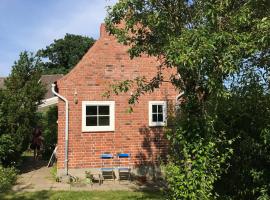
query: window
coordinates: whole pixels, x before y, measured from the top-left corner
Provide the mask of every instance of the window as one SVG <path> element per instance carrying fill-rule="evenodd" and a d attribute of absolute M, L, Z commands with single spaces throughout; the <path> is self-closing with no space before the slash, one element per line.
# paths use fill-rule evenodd
<path fill-rule="evenodd" d="M 149 126 L 164 126 L 166 122 L 166 117 L 167 110 L 166 101 L 150 101 L 149 104 Z"/>
<path fill-rule="evenodd" d="M 115 102 L 113 101 L 83 101 L 82 104 L 82 131 L 85 132 L 109 131 L 114 131 L 114 117 L 115 113 L 114 112 Z"/>

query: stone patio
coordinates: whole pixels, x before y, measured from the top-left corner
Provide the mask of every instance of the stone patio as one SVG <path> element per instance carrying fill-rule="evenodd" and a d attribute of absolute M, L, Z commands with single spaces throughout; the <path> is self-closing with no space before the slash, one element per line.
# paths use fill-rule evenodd
<path fill-rule="evenodd" d="M 125 181 L 104 181 L 104 183 L 100 185 L 97 182 L 92 185 L 86 183 L 85 180 L 79 180 L 78 182 L 70 184 L 66 183 L 58 182 L 57 183 L 50 172 L 50 168 L 47 167 L 45 161 L 35 161 L 28 159 L 30 160 L 26 161 L 17 181 L 17 184 L 13 187 L 13 191 L 18 192 L 31 192 L 45 190 L 59 190 L 84 191 L 99 190 L 103 191 L 110 190 L 117 190 L 136 191 L 146 189 L 158 189 L 158 186 L 152 186 L 141 185 L 135 182 Z"/>

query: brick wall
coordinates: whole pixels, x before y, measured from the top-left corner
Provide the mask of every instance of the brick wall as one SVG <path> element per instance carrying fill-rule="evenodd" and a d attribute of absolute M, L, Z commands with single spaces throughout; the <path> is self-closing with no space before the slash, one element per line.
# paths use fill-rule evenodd
<path fill-rule="evenodd" d="M 129 79 L 142 75 L 151 78 L 156 74 L 159 63 L 155 58 L 144 55 L 141 57 L 131 60 L 127 52 L 128 47 L 119 44 L 113 36 L 108 36 L 102 24 L 101 29 L 101 37 L 87 53 L 72 71 L 57 82 L 59 93 L 68 99 L 70 107 L 69 112 L 69 168 L 97 168 L 101 167 L 101 162 L 100 155 L 105 152 L 109 152 L 115 154 L 119 152 L 131 153 L 131 162 L 135 167 L 143 164 L 157 162 L 159 155 L 166 154 L 166 141 L 163 136 L 163 128 L 150 128 L 148 125 L 148 102 L 165 100 L 173 103 L 177 93 L 169 83 L 165 83 L 153 93 L 144 95 L 139 99 L 139 103 L 135 105 L 133 114 L 127 113 L 130 91 L 126 94 L 114 95 L 109 98 L 102 97 L 102 93 L 106 91 L 108 85 L 114 81 Z M 115 101 L 115 132 L 92 132 L 90 133 L 82 132 L 82 101 Z M 58 169 L 64 168 L 64 146 L 65 142 L 64 138 L 65 124 L 65 107 L 64 102 L 59 101 L 58 140 Z M 164 73 L 168 75 L 174 72 L 168 69 Z M 74 102 L 75 93 L 77 93 L 78 103 Z"/>

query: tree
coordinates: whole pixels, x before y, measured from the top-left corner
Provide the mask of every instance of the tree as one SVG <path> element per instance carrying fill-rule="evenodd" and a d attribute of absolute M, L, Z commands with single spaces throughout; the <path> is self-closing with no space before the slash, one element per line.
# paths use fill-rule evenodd
<path fill-rule="evenodd" d="M 50 107 L 44 114 L 43 112 L 41 117 L 42 125 L 42 129 L 44 140 L 43 148 L 44 148 L 43 154 L 43 158 L 50 158 L 51 155 L 57 143 L 57 129 L 58 111 L 57 106 L 52 106 L 54 107 Z"/>
<path fill-rule="evenodd" d="M 220 103 L 232 94 L 226 85 L 229 78 L 246 72 L 246 66 L 255 66 L 257 71 L 264 71 L 269 78 L 270 47 L 270 2 L 265 0 L 243 1 L 222 0 L 208 1 L 196 0 L 192 1 L 184 0 L 121 0 L 110 8 L 106 21 L 107 29 L 117 37 L 119 41 L 131 47 L 129 50 L 131 57 L 139 56 L 144 53 L 149 55 L 158 57 L 162 63 L 156 75 L 149 83 L 142 77 L 135 80 L 127 80 L 113 86 L 113 92 L 117 93 L 126 91 L 136 84 L 137 89 L 130 98 L 130 103 L 135 103 L 141 94 L 152 91 L 165 81 L 169 81 L 181 91 L 184 91 L 184 102 L 180 108 L 181 114 L 177 119 L 177 129 L 170 132 L 168 136 L 171 144 L 171 159 L 167 169 L 170 199 L 207 199 L 215 197 L 214 185 L 224 170 L 227 159 L 232 152 L 229 145 L 238 135 L 234 134 L 232 138 L 226 139 L 231 136 L 224 127 L 220 126 L 217 110 Z M 161 70 L 168 67 L 176 68 L 178 74 L 171 76 L 170 80 L 164 80 Z"/>
<path fill-rule="evenodd" d="M 43 74 L 65 74 L 69 72 L 78 62 L 82 57 L 94 43 L 96 41 L 92 38 L 91 38 L 84 36 L 70 34 L 66 34 L 64 38 L 62 39 L 54 40 L 54 43 L 51 44 L 44 49 L 39 50 L 37 54 L 39 57 L 44 58 L 43 69 Z"/>
<path fill-rule="evenodd" d="M 12 71 L 10 75 L 5 81 L 5 88 L 2 92 L 2 95 L 0 107 L 0 146 L 1 162 L 5 165 L 14 164 L 20 157 L 21 153 L 27 149 L 33 130 L 36 125 L 36 115 L 37 107 L 45 93 L 45 89 L 39 80 L 41 76 L 40 61 L 39 59 L 30 54 L 25 51 L 21 53 L 19 59 L 12 68 Z"/>
<path fill-rule="evenodd" d="M 230 161 L 230 167 L 227 173 L 222 175 L 220 180 L 215 185 L 216 190 L 222 197 L 229 196 L 235 199 L 270 199 L 270 175 L 269 171 L 270 165 L 270 112 L 270 93 L 269 82 L 265 76 L 265 74 L 257 70 L 256 67 L 249 67 L 245 70 L 245 74 L 235 76 L 235 81 L 231 82 L 230 89 L 231 94 L 229 98 L 225 99 L 221 99 L 217 109 L 217 112 L 220 129 L 225 130 L 229 137 L 233 137 L 237 136 L 238 138 L 233 145 L 234 153 Z"/>

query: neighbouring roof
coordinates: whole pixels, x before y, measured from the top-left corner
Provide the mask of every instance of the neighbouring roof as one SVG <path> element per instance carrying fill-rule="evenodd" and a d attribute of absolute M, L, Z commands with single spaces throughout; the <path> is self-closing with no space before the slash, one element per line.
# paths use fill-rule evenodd
<path fill-rule="evenodd" d="M 63 77 L 63 75 L 61 74 L 57 74 L 53 75 L 42 75 L 41 80 L 41 81 L 45 86 L 46 87 L 46 91 L 47 91 L 44 97 L 44 99 L 48 99 L 54 97 L 54 95 L 51 90 L 51 85 L 57 81 L 59 79 Z"/>
<path fill-rule="evenodd" d="M 54 75 L 42 75 L 41 78 L 41 82 L 45 85 L 46 89 L 46 93 L 44 97 L 44 99 L 48 99 L 54 97 L 54 96 L 51 90 L 51 85 L 57 81 L 59 79 L 63 77 L 63 75 L 61 74 L 56 74 Z M 3 88 L 4 88 L 4 80 L 7 78 L 5 77 L 0 77 L 0 89 Z"/>

